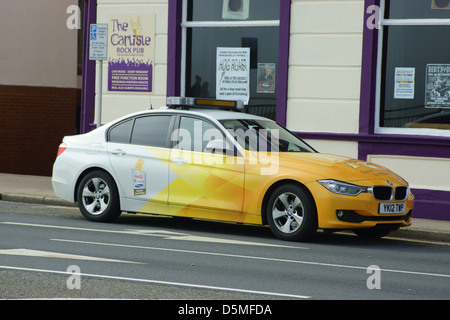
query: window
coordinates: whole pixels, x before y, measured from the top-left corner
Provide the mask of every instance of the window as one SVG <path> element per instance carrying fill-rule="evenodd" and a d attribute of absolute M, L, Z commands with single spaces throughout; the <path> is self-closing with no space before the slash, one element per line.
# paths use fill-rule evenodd
<path fill-rule="evenodd" d="M 450 0 L 382 0 L 381 5 L 381 11 L 385 15 L 381 21 L 381 28 L 379 34 L 378 75 L 377 98 L 377 113 L 376 132 L 381 133 L 423 134 L 450 135 L 450 42 L 446 40 L 450 34 Z"/>
<path fill-rule="evenodd" d="M 133 123 L 133 119 L 129 119 L 116 125 L 110 129 L 109 134 L 109 140 L 110 142 L 121 143 L 129 143 L 130 141 L 131 132 Z"/>
<path fill-rule="evenodd" d="M 206 97 L 246 101 L 247 112 L 276 119 L 277 89 L 276 85 L 278 62 L 278 45 L 280 17 L 280 0 L 184 0 L 184 12 L 182 25 L 183 31 L 183 51 L 182 56 L 181 95 Z M 219 60 L 223 55 L 228 55 L 228 61 L 237 61 L 248 60 L 246 64 L 240 64 L 241 72 L 227 73 L 221 72 Z M 244 48 L 244 53 L 237 52 L 236 48 Z"/>
<path fill-rule="evenodd" d="M 132 134 L 131 141 L 132 144 L 144 145 L 148 146 L 161 147 L 168 147 L 168 132 L 170 125 L 171 120 L 171 116 L 148 116 L 146 117 L 136 118 Z"/>
<path fill-rule="evenodd" d="M 225 141 L 223 134 L 215 126 L 210 123 L 196 118 L 188 117 L 181 117 L 180 122 L 180 127 L 178 133 L 178 142 L 176 148 L 183 150 L 190 150 L 195 151 L 204 152 L 209 141 L 219 139 Z"/>
<path fill-rule="evenodd" d="M 268 152 L 272 151 L 281 152 L 314 152 L 316 151 L 296 136 L 281 126 L 274 122 L 266 120 L 240 119 L 233 119 L 231 120 L 221 120 L 222 125 L 226 128 L 241 146 L 250 151 L 259 151 Z"/>

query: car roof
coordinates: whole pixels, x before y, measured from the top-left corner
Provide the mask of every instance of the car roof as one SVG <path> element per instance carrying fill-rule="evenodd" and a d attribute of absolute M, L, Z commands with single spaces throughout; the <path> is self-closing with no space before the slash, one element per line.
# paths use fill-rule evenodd
<path fill-rule="evenodd" d="M 191 109 L 185 111 L 191 111 L 188 113 L 195 114 L 201 114 L 218 120 L 239 119 L 250 119 L 269 120 L 271 120 L 260 116 L 259 116 L 242 112 L 230 110 L 230 111 L 225 110 L 203 109 Z"/>
<path fill-rule="evenodd" d="M 110 122 L 109 124 L 113 124 L 128 118 L 133 117 L 144 115 L 159 114 L 163 113 L 176 114 L 183 114 L 200 116 L 212 120 L 220 120 L 243 119 L 265 120 L 274 121 L 264 117 L 237 111 L 200 108 L 180 109 L 170 108 L 164 107 L 160 109 L 155 109 L 140 111 L 133 113 L 125 115 Z"/>

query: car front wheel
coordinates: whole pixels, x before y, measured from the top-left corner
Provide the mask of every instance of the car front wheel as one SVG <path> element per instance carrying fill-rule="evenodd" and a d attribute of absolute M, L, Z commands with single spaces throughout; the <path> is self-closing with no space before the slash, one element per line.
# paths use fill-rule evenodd
<path fill-rule="evenodd" d="M 110 175 L 102 171 L 92 171 L 85 176 L 81 181 L 78 188 L 77 195 L 79 209 L 85 218 L 92 221 L 107 222 L 115 220 L 121 213 L 119 202 L 119 197 L 116 184 Z"/>
<path fill-rule="evenodd" d="M 314 202 L 309 194 L 302 188 L 296 185 L 290 184 L 279 187 L 274 191 L 269 199 L 266 210 L 268 223 L 273 233 L 279 238 L 284 240 L 299 241 L 305 240 L 312 236 L 317 231 L 317 216 Z"/>

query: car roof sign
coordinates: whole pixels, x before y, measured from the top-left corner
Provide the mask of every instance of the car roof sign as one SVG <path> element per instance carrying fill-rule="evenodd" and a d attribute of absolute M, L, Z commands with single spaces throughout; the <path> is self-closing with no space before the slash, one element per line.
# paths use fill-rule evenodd
<path fill-rule="evenodd" d="M 222 100 L 202 98 L 182 97 L 167 97 L 166 103 L 169 108 L 203 108 L 214 109 L 237 110 L 241 111 L 244 107 L 243 101 Z"/>

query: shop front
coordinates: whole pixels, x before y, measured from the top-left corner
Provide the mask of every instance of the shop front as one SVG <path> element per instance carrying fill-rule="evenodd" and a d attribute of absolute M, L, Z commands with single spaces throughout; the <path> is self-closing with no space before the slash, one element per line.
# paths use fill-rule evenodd
<path fill-rule="evenodd" d="M 450 32 L 450 0 L 370 0 L 362 1 L 250 0 L 171 0 L 165 1 L 85 0 L 83 82 L 82 133 L 132 111 L 163 106 L 167 96 L 185 96 L 206 97 L 244 101 L 248 112 L 272 118 L 297 133 L 322 152 L 339 154 L 379 163 L 395 171 L 409 181 L 416 198 L 415 217 L 450 220 L 450 59 L 450 48 L 446 39 Z M 89 24 L 106 24 L 108 28 L 108 58 L 103 61 L 89 60 Z"/>

